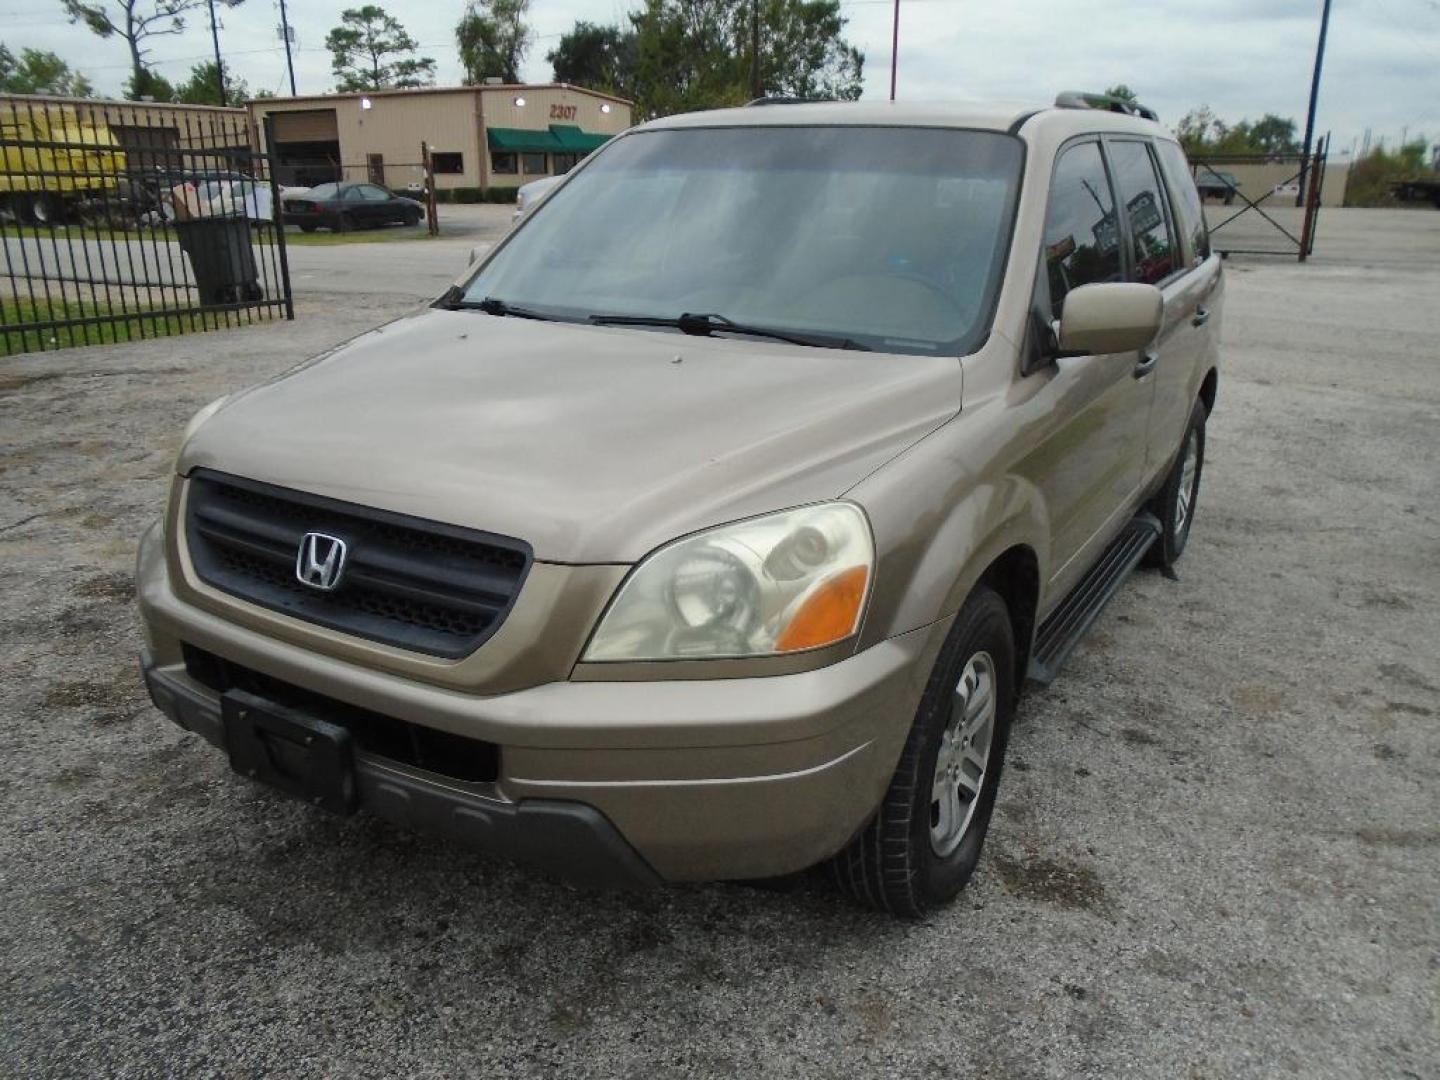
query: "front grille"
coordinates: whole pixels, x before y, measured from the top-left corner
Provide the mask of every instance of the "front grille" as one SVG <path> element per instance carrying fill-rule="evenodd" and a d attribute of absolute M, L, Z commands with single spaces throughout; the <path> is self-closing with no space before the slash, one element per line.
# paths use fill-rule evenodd
<path fill-rule="evenodd" d="M 405 649 L 451 659 L 470 654 L 498 629 L 514 602 L 532 561 L 530 547 L 521 541 L 301 493 L 206 470 L 196 470 L 188 483 L 186 533 L 190 559 L 202 581 L 228 594 L 327 628 Z M 295 572 L 301 540 L 310 531 L 342 539 L 349 549 L 338 587 L 327 593 L 301 583 Z"/>
<path fill-rule="evenodd" d="M 243 690 L 280 705 L 288 706 L 347 729 L 361 751 L 467 782 L 494 782 L 499 776 L 499 748 L 494 744 L 429 728 L 347 704 L 253 670 L 186 643 L 181 646 L 188 676 L 220 695 L 230 690 Z"/>

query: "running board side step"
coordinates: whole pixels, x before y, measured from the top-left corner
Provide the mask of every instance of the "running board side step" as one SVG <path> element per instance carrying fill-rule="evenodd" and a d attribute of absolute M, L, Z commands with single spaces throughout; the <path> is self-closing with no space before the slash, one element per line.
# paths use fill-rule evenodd
<path fill-rule="evenodd" d="M 1141 512 L 1126 525 L 1085 576 L 1046 619 L 1037 631 L 1027 671 L 1028 679 L 1046 686 L 1055 679 L 1066 659 L 1134 568 L 1161 534 L 1161 524 L 1151 513 Z"/>

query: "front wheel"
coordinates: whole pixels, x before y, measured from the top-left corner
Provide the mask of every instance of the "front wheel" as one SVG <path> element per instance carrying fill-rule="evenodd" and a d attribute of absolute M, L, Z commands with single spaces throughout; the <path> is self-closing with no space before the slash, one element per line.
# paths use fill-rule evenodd
<path fill-rule="evenodd" d="M 1150 565 L 1168 569 L 1178 560 L 1185 548 L 1195 515 L 1204 461 L 1206 411 L 1203 402 L 1195 401 L 1180 451 L 1161 489 L 1150 502 L 1149 508 L 1160 521 L 1161 535 L 1150 548 L 1146 558 Z"/>
<path fill-rule="evenodd" d="M 1008 607 L 998 594 L 983 585 L 972 594 L 957 616 L 932 673 L 892 781 L 875 818 L 830 864 L 838 886 L 863 904 L 913 919 L 954 899 L 974 873 L 993 810 L 1015 702 L 1015 647 Z"/>

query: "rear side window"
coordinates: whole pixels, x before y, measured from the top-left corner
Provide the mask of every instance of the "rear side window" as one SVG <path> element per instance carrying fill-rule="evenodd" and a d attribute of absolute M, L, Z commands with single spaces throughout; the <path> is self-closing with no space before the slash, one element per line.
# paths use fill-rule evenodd
<path fill-rule="evenodd" d="M 1167 219 L 1163 191 L 1150 153 L 1145 142 L 1117 141 L 1109 144 L 1117 184 L 1130 226 L 1133 254 L 1131 280 L 1148 284 L 1160 284 L 1181 266 Z"/>
<path fill-rule="evenodd" d="M 1192 267 L 1210 256 L 1209 238 L 1201 201 L 1187 160 L 1179 144 L 1160 140 L 1155 145 L 1172 194 L 1178 229 L 1189 241 Z"/>
<path fill-rule="evenodd" d="M 1088 142 L 1070 146 L 1061 153 L 1055 167 L 1044 234 L 1044 257 L 1053 317 L 1059 319 L 1066 293 L 1083 284 L 1122 281 L 1120 250 L 1113 194 L 1098 143 Z"/>

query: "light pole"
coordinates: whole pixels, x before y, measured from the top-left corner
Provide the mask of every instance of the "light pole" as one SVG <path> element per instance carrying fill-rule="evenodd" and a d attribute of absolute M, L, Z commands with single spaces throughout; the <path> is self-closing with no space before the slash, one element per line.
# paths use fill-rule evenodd
<path fill-rule="evenodd" d="M 898 33 L 900 0 L 894 0 L 894 10 L 892 36 L 892 55 L 890 89 L 889 100 L 894 101 L 896 97 L 896 84 L 898 61 Z"/>
<path fill-rule="evenodd" d="M 210 23 L 216 63 L 216 69 L 219 97 L 219 104 L 223 107 L 228 104 L 226 90 L 225 78 L 218 37 L 218 27 L 215 10 L 215 0 L 209 0 L 208 4 Z"/>
<path fill-rule="evenodd" d="M 293 66 L 292 49 L 292 33 L 288 21 L 286 6 L 285 0 L 280 0 L 280 10 L 282 22 L 281 27 L 281 35 L 284 40 L 290 88 L 292 97 L 297 96 L 295 77 Z"/>
<path fill-rule="evenodd" d="M 1305 196 L 1307 175 L 1311 162 L 1314 130 L 1322 68 L 1326 44 L 1331 7 L 1331 0 L 1323 0 L 1322 17 L 1313 70 L 1303 147 L 1304 155 L 1295 206 L 1301 206 Z"/>

